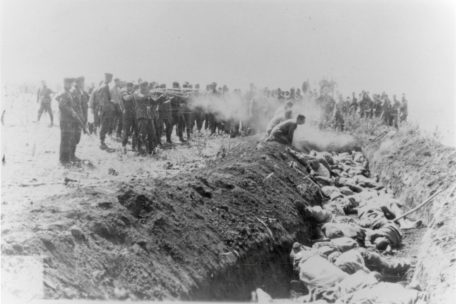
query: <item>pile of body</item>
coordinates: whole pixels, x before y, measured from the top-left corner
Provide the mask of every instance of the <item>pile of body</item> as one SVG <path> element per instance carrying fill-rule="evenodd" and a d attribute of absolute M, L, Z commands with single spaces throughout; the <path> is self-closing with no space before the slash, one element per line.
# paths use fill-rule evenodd
<path fill-rule="evenodd" d="M 302 290 L 296 293 L 297 299 L 302 302 L 327 303 L 415 303 L 425 299 L 425 294 L 415 289 L 406 287 L 404 280 L 411 266 L 411 260 L 394 258 L 394 254 L 401 248 L 403 237 L 402 230 L 416 227 L 421 223 L 404 218 L 397 220 L 404 212 L 402 204 L 390 196 L 377 181 L 371 178 L 364 155 L 360 152 L 333 154 L 323 152 L 299 153 L 290 149 L 288 153 L 292 153 L 299 162 L 308 166 L 309 178 L 321 190 L 322 204 L 305 207 L 303 214 L 305 220 L 313 222 L 317 230 L 312 244 L 294 243 L 290 255 L 295 273 Z"/>

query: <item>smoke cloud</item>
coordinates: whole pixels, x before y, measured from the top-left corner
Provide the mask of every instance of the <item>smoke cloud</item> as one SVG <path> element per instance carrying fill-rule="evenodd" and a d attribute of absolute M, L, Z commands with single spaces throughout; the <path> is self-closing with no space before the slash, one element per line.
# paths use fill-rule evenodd
<path fill-rule="evenodd" d="M 260 133 L 265 131 L 269 121 L 283 108 L 287 100 L 277 98 L 263 91 L 257 91 L 254 93 L 241 94 L 240 92 L 231 92 L 219 95 L 207 94 L 203 94 L 192 97 L 190 104 L 190 108 L 195 109 L 202 109 L 206 112 L 214 113 L 219 120 L 230 120 L 236 122 L 241 122 L 242 125 L 247 124 L 255 129 Z M 356 140 L 353 136 L 343 133 L 327 130 L 323 130 L 319 128 L 320 123 L 324 117 L 322 109 L 313 96 L 304 95 L 302 100 L 295 101 L 292 110 L 294 119 L 297 115 L 302 114 L 306 116 L 306 123 L 298 127 L 294 135 L 294 146 L 300 150 L 337 151 L 344 151 L 359 150 Z"/>

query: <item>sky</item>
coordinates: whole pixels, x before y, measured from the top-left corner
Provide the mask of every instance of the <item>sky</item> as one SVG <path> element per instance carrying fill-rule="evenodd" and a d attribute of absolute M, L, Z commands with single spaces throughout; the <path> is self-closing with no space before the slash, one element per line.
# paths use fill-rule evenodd
<path fill-rule="evenodd" d="M 333 79 L 338 83 L 338 90 L 347 95 L 362 90 L 400 95 L 406 93 L 409 103 L 411 120 L 430 130 L 438 126 L 443 133 L 456 130 L 455 107 L 455 6 L 452 1 L 351 0 L 347 1 L 217 1 L 84 0 L 3 0 L 1 24 L 1 74 L 3 83 L 34 82 L 44 79 L 51 83 L 60 83 L 63 78 L 84 75 L 89 82 L 100 82 L 105 71 L 125 80 L 141 79 L 169 83 L 174 81 L 206 84 L 213 81 L 234 88 L 247 88 L 250 82 L 271 88 L 299 86 L 305 79 L 315 83 L 323 77 Z"/>

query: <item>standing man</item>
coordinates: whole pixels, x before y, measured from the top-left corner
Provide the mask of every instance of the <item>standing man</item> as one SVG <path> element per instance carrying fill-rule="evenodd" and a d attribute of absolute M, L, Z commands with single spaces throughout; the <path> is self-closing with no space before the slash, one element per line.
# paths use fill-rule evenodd
<path fill-rule="evenodd" d="M 95 90 L 94 95 L 94 99 L 95 103 L 99 106 L 100 110 L 100 121 L 101 125 L 100 134 L 100 148 L 103 150 L 108 150 L 108 147 L 105 143 L 106 134 L 112 130 L 113 123 L 115 112 L 115 105 L 111 102 L 112 98 L 111 97 L 109 85 L 112 81 L 113 75 L 109 73 L 105 73 L 105 77 L 104 81 L 99 88 Z"/>
<path fill-rule="evenodd" d="M 90 96 L 88 92 L 86 91 L 85 90 L 85 78 L 82 76 L 76 79 L 75 91 L 79 97 L 82 111 L 82 115 L 84 124 L 87 124 L 88 120 L 88 109 Z"/>
<path fill-rule="evenodd" d="M 64 78 L 64 92 L 55 98 L 59 102 L 60 118 L 60 126 L 61 132 L 60 147 L 59 160 L 64 166 L 78 159 L 74 159 L 74 153 L 76 149 L 77 142 L 76 138 L 78 129 L 77 131 L 76 125 L 85 131 L 83 122 L 79 114 L 75 111 L 76 105 L 71 90 L 75 79 L 69 78 Z"/>
<path fill-rule="evenodd" d="M 133 140 L 132 138 L 132 147 L 133 145 L 133 141 L 137 140 L 137 131 L 136 118 L 134 96 L 134 86 L 132 82 L 128 82 L 125 89 L 121 91 L 122 103 L 121 101 L 122 120 L 123 134 L 122 143 L 123 151 L 126 155 L 126 146 L 128 142 L 128 139 L 132 133 Z"/>
<path fill-rule="evenodd" d="M 112 101 L 114 107 L 113 116 L 113 123 L 112 127 L 113 131 L 116 131 L 116 135 L 118 139 L 120 139 L 122 135 L 122 116 L 121 105 L 122 101 L 121 92 L 122 87 L 121 82 L 119 78 L 115 78 L 117 79 L 114 79 L 114 84 L 112 88 L 110 89 L 111 103 Z"/>
<path fill-rule="evenodd" d="M 74 87 L 71 91 L 73 101 L 72 106 L 74 111 L 78 117 L 77 121 L 72 122 L 73 138 L 71 145 L 70 157 L 72 161 L 76 162 L 80 162 L 80 159 L 76 157 L 75 152 L 76 152 L 76 148 L 80 141 L 82 131 L 83 129 L 85 133 L 85 125 L 88 117 L 83 114 L 86 108 L 87 110 L 88 100 L 88 94 L 83 91 L 84 83 L 84 77 L 75 78 Z"/>
<path fill-rule="evenodd" d="M 51 105 L 51 96 L 54 92 L 50 89 L 47 86 L 45 81 L 42 81 L 42 87 L 38 90 L 37 97 L 37 103 L 40 103 L 40 107 L 38 111 L 37 122 L 39 122 L 42 114 L 43 112 L 47 112 L 49 114 L 51 123 L 50 122 L 50 127 L 54 126 L 53 125 L 53 115 Z"/>
<path fill-rule="evenodd" d="M 141 154 L 145 154 L 147 150 L 147 152 L 152 153 L 154 148 L 155 131 L 150 110 L 151 105 L 150 98 L 148 95 L 148 82 L 142 82 L 139 87 L 139 89 L 134 93 L 134 97 L 136 114 L 138 133 L 138 152 Z"/>
<path fill-rule="evenodd" d="M 408 113 L 408 103 L 404 93 L 402 95 L 402 100 L 400 108 L 400 122 L 405 122 L 407 121 Z"/>

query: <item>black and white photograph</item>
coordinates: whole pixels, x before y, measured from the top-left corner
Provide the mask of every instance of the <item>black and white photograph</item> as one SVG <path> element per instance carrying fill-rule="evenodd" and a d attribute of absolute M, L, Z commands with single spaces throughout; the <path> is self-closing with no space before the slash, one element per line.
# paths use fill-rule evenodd
<path fill-rule="evenodd" d="M 106 0 L 0 0 L 0 67 L 1 157 L 0 252 L 1 256 L 0 295 L 1 303 L 123 303 L 182 302 L 288 304 L 456 304 L 456 2 L 449 0 Z"/>

